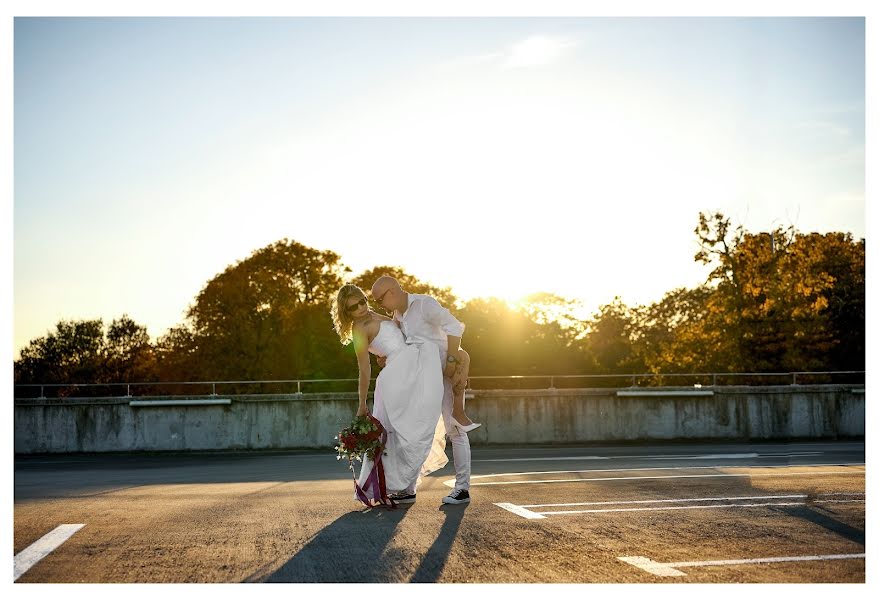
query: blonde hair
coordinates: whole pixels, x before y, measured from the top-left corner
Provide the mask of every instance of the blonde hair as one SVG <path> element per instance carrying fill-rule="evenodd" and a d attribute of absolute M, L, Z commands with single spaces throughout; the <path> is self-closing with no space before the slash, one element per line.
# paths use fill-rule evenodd
<path fill-rule="evenodd" d="M 353 339 L 352 329 L 353 321 L 350 317 L 347 310 L 347 303 L 349 298 L 356 296 L 366 299 L 366 295 L 361 288 L 354 284 L 349 283 L 342 286 L 337 293 L 335 299 L 330 302 L 330 311 L 335 330 L 339 336 L 342 344 L 347 346 Z"/>

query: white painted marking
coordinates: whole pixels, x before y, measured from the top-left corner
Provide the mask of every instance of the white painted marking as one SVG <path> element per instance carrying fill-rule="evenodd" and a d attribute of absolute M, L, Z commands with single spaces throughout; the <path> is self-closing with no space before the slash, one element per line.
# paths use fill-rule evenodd
<path fill-rule="evenodd" d="M 668 460 L 710 459 L 733 458 L 772 458 L 821 455 L 825 452 L 793 452 L 791 453 L 773 453 L 765 454 L 753 453 L 731 454 L 691 455 L 630 455 L 608 456 L 592 456 L 536 457 L 505 458 L 489 459 L 475 459 L 470 462 L 516 462 L 549 461 L 592 460 L 612 460 L 635 459 Z"/>
<path fill-rule="evenodd" d="M 489 475 L 475 475 L 471 477 L 471 485 L 520 485 L 532 483 L 568 483 L 578 481 L 615 481 L 633 479 L 691 479 L 703 477 L 784 477 L 798 475 L 841 475 L 862 474 L 866 471 L 811 471 L 804 473 L 783 473 L 779 475 L 755 473 L 727 473 L 708 475 L 663 475 L 644 477 L 601 477 L 570 479 L 543 479 L 512 481 L 489 481 L 472 483 L 472 479 L 482 479 L 490 477 L 510 477 L 514 475 L 550 475 L 558 473 L 621 473 L 631 471 L 671 471 L 701 469 L 785 469 L 812 467 L 863 467 L 865 463 L 843 463 L 841 464 L 806 465 L 768 465 L 764 466 L 744 465 L 720 465 L 712 467 L 654 467 L 634 469 L 585 469 L 577 471 L 532 471 L 524 473 L 493 473 Z M 448 479 L 442 484 L 451 488 L 455 487 L 455 479 Z"/>
<path fill-rule="evenodd" d="M 570 473 L 613 472 L 665 471 L 682 470 L 713 469 L 735 468 L 758 469 L 795 468 L 820 467 L 866 466 L 862 461 L 858 463 L 836 463 L 804 464 L 792 465 L 788 464 L 780 465 L 726 465 L 692 466 L 654 467 L 619 468 L 597 469 L 544 471 L 522 472 L 504 473 L 480 475 L 474 475 L 470 479 L 476 479 L 511 476 L 516 475 L 534 475 L 547 474 Z"/>
<path fill-rule="evenodd" d="M 688 475 L 646 476 L 612 477 L 566 479 L 540 480 L 528 480 L 497 482 L 471 482 L 471 486 L 536 484 L 549 483 L 574 482 L 609 481 L 630 480 L 669 479 L 698 478 L 741 477 L 775 477 L 798 476 L 833 475 L 850 475 L 855 474 L 864 475 L 866 471 L 816 471 L 803 473 L 768 473 L 722 474 Z M 445 482 L 448 487 L 453 487 L 454 480 L 449 480 L 453 483 Z"/>
<path fill-rule="evenodd" d="M 618 557 L 618 559 L 654 575 L 662 577 L 675 576 L 685 576 L 686 574 L 680 571 L 642 556 L 626 556 L 622 557 Z"/>
<path fill-rule="evenodd" d="M 596 509 L 582 510 L 560 511 L 542 511 L 538 514 L 546 515 L 567 514 L 601 513 L 622 512 L 666 511 L 675 510 L 685 510 L 706 509 L 729 508 L 754 507 L 769 506 L 803 506 L 808 504 L 804 502 L 771 502 L 767 503 L 746 503 L 724 504 L 692 505 L 688 506 L 623 508 L 613 509 Z"/>
<path fill-rule="evenodd" d="M 696 455 L 687 457 L 685 458 L 700 459 L 727 459 L 750 458 L 756 458 L 760 455 L 756 453 L 745 453 L 741 454 L 723 454 L 701 455 Z M 651 457 L 652 460 L 679 460 L 679 457 L 671 457 L 660 456 L 656 457 Z"/>
<path fill-rule="evenodd" d="M 758 469 L 766 469 L 824 467 L 831 466 L 835 467 L 858 466 L 865 466 L 865 463 L 825 463 L 827 464 L 773 465 L 725 465 L 703 466 L 657 467 L 602 469 L 568 470 L 501 473 L 471 476 L 471 480 L 476 479 L 514 476 L 519 475 L 534 475 L 568 473 L 619 472 L 661 471 L 709 469 L 715 470 L 735 468 Z M 554 480 L 532 481 L 487 483 L 476 483 L 471 485 L 496 485 L 512 483 L 534 483 L 580 481 L 592 481 L 589 479 L 575 479 L 571 480 Z M 454 487 L 455 479 L 449 479 L 442 483 L 449 487 Z M 633 479 L 631 478 L 607 478 L 611 479 Z M 747 475 L 728 475 L 732 476 L 749 476 Z M 832 474 L 824 472 L 819 474 Z"/>
<path fill-rule="evenodd" d="M 855 554 L 846 554 L 776 557 L 745 559 L 677 562 L 662 563 L 640 556 L 617 557 L 618 559 L 657 576 L 682 576 L 687 575 L 677 569 L 682 567 L 717 566 L 748 564 L 833 560 L 865 559 L 865 552 Z"/>
<path fill-rule="evenodd" d="M 555 461 L 578 460 L 608 460 L 610 457 L 594 456 L 573 456 L 571 457 L 550 457 L 528 458 L 513 458 L 491 459 L 485 459 L 473 460 L 470 462 L 520 462 L 543 461 Z"/>
<path fill-rule="evenodd" d="M 826 454 L 824 452 L 816 451 L 803 451 L 801 452 L 775 453 L 768 453 L 758 455 L 764 457 L 785 457 L 808 456 L 813 456 Z"/>
<path fill-rule="evenodd" d="M 674 503 L 716 501 L 741 500 L 807 498 L 807 494 L 795 494 L 793 495 L 777 495 L 725 497 L 686 498 L 670 499 L 637 500 L 617 501 L 605 501 L 573 503 L 547 504 L 519 505 L 528 508 L 543 507 L 578 506 L 612 505 L 635 504 Z"/>
<path fill-rule="evenodd" d="M 55 549 L 62 544 L 86 524 L 62 524 L 14 556 L 14 582 L 32 567 Z"/>
<path fill-rule="evenodd" d="M 514 504 L 508 503 L 495 503 L 495 505 L 527 519 L 543 519 L 547 518 L 541 514 L 536 513 Z"/>
<path fill-rule="evenodd" d="M 714 392 L 710 390 L 695 390 L 663 391 L 637 390 L 620 390 L 616 392 L 616 396 L 621 397 L 669 397 L 704 396 L 713 396 Z"/>

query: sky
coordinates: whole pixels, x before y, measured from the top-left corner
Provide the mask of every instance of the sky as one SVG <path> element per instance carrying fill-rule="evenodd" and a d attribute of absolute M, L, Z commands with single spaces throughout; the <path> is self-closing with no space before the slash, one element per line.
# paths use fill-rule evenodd
<path fill-rule="evenodd" d="M 185 311 L 204 285 L 228 266 L 282 237 L 339 254 L 355 274 L 380 264 L 397 265 L 421 279 L 450 288 L 461 298 L 496 296 L 513 301 L 530 292 L 547 291 L 582 302 L 585 317 L 618 295 L 629 304 L 653 302 L 674 288 L 701 284 L 708 270 L 694 261 L 698 213 L 719 210 L 752 232 L 791 225 L 804 232 L 846 231 L 865 238 L 865 34 L 863 18 L 675 18 L 543 17 L 15 18 L 14 29 L 13 345 L 16 352 L 64 319 L 115 319 L 126 313 L 156 337 L 183 321 Z"/>

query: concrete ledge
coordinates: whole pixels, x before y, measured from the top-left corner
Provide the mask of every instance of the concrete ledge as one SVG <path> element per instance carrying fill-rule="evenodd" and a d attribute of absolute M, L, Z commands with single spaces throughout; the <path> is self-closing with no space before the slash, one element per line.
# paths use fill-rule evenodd
<path fill-rule="evenodd" d="M 196 399 L 190 400 L 182 399 L 180 400 L 137 400 L 129 402 L 129 406 L 136 407 L 157 407 L 180 406 L 198 406 L 221 405 L 231 405 L 231 399 Z"/>
<path fill-rule="evenodd" d="M 678 391 L 656 390 L 620 390 L 616 392 L 616 396 L 635 397 L 652 397 L 661 396 L 665 397 L 700 396 L 713 396 L 715 391 L 709 390 L 684 390 Z"/>
<path fill-rule="evenodd" d="M 660 388 L 566 388 L 535 390 L 468 390 L 470 415 L 484 425 L 468 435 L 473 445 L 568 444 L 680 440 L 862 439 L 865 432 L 865 385 L 813 384 L 807 385 L 713 387 L 709 389 L 680 386 Z M 299 448 L 331 448 L 336 434 L 349 423 L 356 410 L 357 392 L 319 394 L 190 396 L 181 397 L 14 399 L 14 441 L 16 454 L 49 453 L 235 451 Z"/>

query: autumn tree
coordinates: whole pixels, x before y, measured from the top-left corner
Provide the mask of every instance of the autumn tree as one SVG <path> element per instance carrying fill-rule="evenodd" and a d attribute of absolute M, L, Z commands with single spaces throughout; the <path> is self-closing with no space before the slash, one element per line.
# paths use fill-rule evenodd
<path fill-rule="evenodd" d="M 706 300 L 705 323 L 721 333 L 720 348 L 715 345 L 717 363 L 732 371 L 820 370 L 863 364 L 864 316 L 864 243 L 854 242 L 849 233 L 803 234 L 791 227 L 751 234 L 739 226 L 733 229 L 728 218 L 719 213 L 710 216 L 700 213 L 696 232 L 701 246 L 695 260 L 715 266 L 707 281 L 715 290 Z M 842 339 L 853 339 L 854 343 L 846 348 Z"/>

